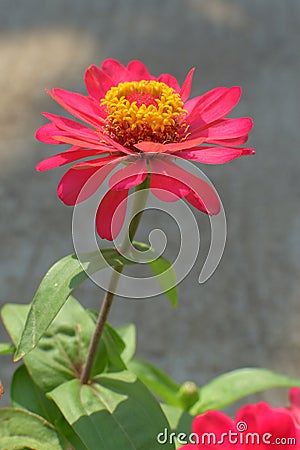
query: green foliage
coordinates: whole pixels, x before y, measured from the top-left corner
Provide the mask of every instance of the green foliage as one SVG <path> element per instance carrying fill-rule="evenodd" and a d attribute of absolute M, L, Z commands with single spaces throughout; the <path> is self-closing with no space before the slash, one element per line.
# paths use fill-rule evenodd
<path fill-rule="evenodd" d="M 300 387 L 300 380 L 278 373 L 269 370 L 258 368 L 244 368 L 229 372 L 215 378 L 201 387 L 199 392 L 200 398 L 198 402 L 193 405 L 190 412 L 194 415 L 196 415 L 212 409 L 221 409 L 230 404 L 249 395 L 269 389 L 274 388 L 291 387 L 296 386 Z"/>
<path fill-rule="evenodd" d="M 125 364 L 127 364 L 130 362 L 134 355 L 136 350 L 136 328 L 134 324 L 126 324 L 116 329 L 117 332 L 122 339 L 125 344 L 125 346 L 121 354 L 121 356 Z"/>
<path fill-rule="evenodd" d="M 129 324 L 115 330 L 107 323 L 100 343 L 92 374 L 92 384 L 82 386 L 79 379 L 95 324 L 95 312 L 84 310 L 73 297 L 69 298 L 33 351 L 24 357 L 25 366 L 18 367 L 13 378 L 11 390 L 12 409 L 0 410 L 4 418 L 0 432 L 4 435 L 0 444 L 3 448 L 18 448 L 16 442 L 22 442 L 21 448 L 37 445 L 43 450 L 51 442 L 52 449 L 63 448 L 69 443 L 78 450 L 143 449 L 162 447 L 156 440 L 157 435 L 167 429 L 170 436 L 170 432 L 190 434 L 192 416 L 202 413 L 210 409 L 219 409 L 250 394 L 274 387 L 300 386 L 300 380 L 263 369 L 241 369 L 219 376 L 200 388 L 195 396 L 195 387 L 193 383 L 193 399 L 186 398 L 188 383 L 180 385 L 152 364 L 133 358 L 136 345 L 135 325 Z M 29 306 L 8 304 L 2 310 L 3 320 L 14 344 L 18 343 L 25 323 Z M 161 408 L 147 387 L 166 402 Z M 180 442 L 164 444 L 165 448 L 179 448 Z M 40 434 L 48 438 L 38 441 Z"/>
<path fill-rule="evenodd" d="M 193 417 L 187 412 L 179 408 L 165 404 L 161 405 L 163 411 L 167 418 L 171 428 L 171 432 L 175 433 L 175 442 L 176 450 L 182 446 L 182 442 L 178 442 L 176 437 L 181 435 L 181 437 L 183 432 L 187 436 L 189 436 L 191 432 L 192 427 L 192 423 Z M 165 438 L 162 436 L 162 440 Z"/>
<path fill-rule="evenodd" d="M 296 386 L 300 387 L 300 379 L 293 378 L 279 373 L 264 369 L 258 368 L 245 368 L 226 373 L 213 379 L 198 389 L 198 394 L 195 390 L 196 385 L 192 382 L 193 388 L 190 398 L 187 398 L 187 387 L 191 382 L 185 382 L 181 386 L 159 369 L 149 362 L 134 358 L 128 363 L 128 368 L 138 376 L 141 381 L 160 397 L 167 404 L 189 412 L 193 416 L 206 412 L 208 410 L 219 410 L 251 394 L 274 388 L 286 388 Z"/>
<path fill-rule="evenodd" d="M 94 252 L 86 255 L 86 262 L 80 262 L 74 254 L 66 256 L 54 264 L 47 273 L 40 284 L 32 302 L 20 340 L 17 343 L 17 349 L 14 360 L 18 361 L 28 353 L 33 350 L 75 288 L 79 286 L 88 277 L 87 273 L 91 274 L 96 272 L 103 268 L 108 264 L 112 266 L 121 266 L 134 264 L 134 262 L 125 258 L 114 249 L 105 249 L 100 251 L 106 262 L 106 264 L 99 256 L 99 252 Z M 168 281 L 170 277 L 173 285 L 175 282 L 175 274 L 170 263 L 165 258 L 160 257 L 149 264 L 155 275 L 163 290 L 167 289 Z M 177 302 L 177 292 L 175 287 L 165 292 L 174 307 Z M 149 249 L 148 244 L 134 243 L 145 249 Z"/>
<path fill-rule="evenodd" d="M 58 450 L 65 448 L 61 442 L 53 426 L 43 418 L 37 415 L 22 409 L 4 408 L 0 410 L 0 448 L 7 450 L 23 449 Z"/>
<path fill-rule="evenodd" d="M 11 393 L 12 408 L 0 409 L 0 448 L 11 449 L 37 448 L 43 450 L 69 449 L 84 450 L 114 450 L 118 448 L 126 450 L 160 449 L 161 445 L 156 437 L 165 430 L 170 434 L 190 433 L 192 416 L 213 409 L 220 409 L 244 397 L 270 388 L 300 386 L 300 380 L 264 369 L 254 368 L 236 370 L 220 376 L 199 388 L 192 381 L 180 385 L 152 364 L 134 357 L 136 346 L 136 329 L 131 323 L 115 329 L 106 323 L 98 348 L 88 385 L 82 385 L 80 379 L 97 319 L 97 312 L 84 309 L 70 294 L 87 275 L 75 257 L 69 256 L 57 263 L 43 280 L 31 306 L 8 304 L 2 308 L 2 319 L 13 342 L 0 344 L 0 354 L 12 353 L 18 347 L 16 360 L 23 354 L 24 365 L 17 369 L 12 380 Z M 170 268 L 170 264 L 159 258 L 150 264 L 159 281 L 164 288 L 163 274 Z M 105 256 L 113 264 L 128 264 L 124 258 L 121 263 L 119 257 L 113 250 Z M 177 300 L 177 290 L 166 292 L 174 306 Z M 180 441 L 164 443 L 166 449 L 180 448 Z M 153 393 L 166 403 L 160 406 Z M 144 243 L 138 246 L 146 248 Z"/>
<path fill-rule="evenodd" d="M 95 327 L 91 312 L 86 312 L 73 297 L 69 297 L 43 337 L 39 341 L 35 349 L 24 357 L 25 365 L 18 368 L 13 379 L 11 391 L 12 406 L 37 415 L 53 425 L 61 442 L 69 442 L 75 448 L 79 450 L 124 448 L 125 449 L 159 448 L 155 438 L 162 428 L 168 428 L 168 423 L 156 399 L 136 376 L 128 371 L 122 356 L 128 361 L 132 358 L 135 347 L 135 328 L 131 325 L 121 327 L 120 334 L 107 323 L 100 343 L 92 374 L 93 383 L 89 385 L 81 385 L 79 378 L 87 355 L 88 346 Z M 28 311 L 28 306 L 7 304 L 2 311 L 3 320 L 15 346 L 20 338 Z M 78 415 L 75 421 L 69 415 L 77 411 Z M 71 403 L 77 399 L 81 404 Z M 175 445 L 168 445 L 169 450 Z"/>
<path fill-rule="evenodd" d="M 164 292 L 169 298 L 173 307 L 177 306 L 178 299 L 177 290 L 175 286 L 176 285 L 176 275 L 174 271 L 171 263 L 163 257 L 160 257 L 149 263 L 149 265 L 155 275 L 157 280 Z M 171 285 L 174 286 L 170 289 L 167 288 Z"/>
<path fill-rule="evenodd" d="M 74 254 L 67 256 L 60 260 L 52 266 L 43 279 L 35 295 L 29 311 L 25 326 L 15 355 L 16 362 L 35 347 L 72 292 L 77 287 L 88 277 L 87 273 L 93 273 L 107 266 L 99 257 L 99 253 L 95 252 L 86 256 L 87 262 L 82 265 Z M 100 251 L 109 265 L 117 265 L 132 264 L 132 262 L 123 257 L 115 249 L 108 249 Z"/>
<path fill-rule="evenodd" d="M 127 371 L 122 372 L 99 375 L 92 385 L 81 385 L 79 380 L 73 380 L 59 386 L 48 395 L 57 405 L 64 415 L 66 419 L 89 450 L 115 450 L 119 448 L 126 450 L 157 449 L 161 448 L 155 437 L 165 428 L 169 429 L 169 425 L 158 403 L 143 384 L 131 373 Z M 168 444 L 165 449 L 174 449 L 174 445 Z"/>
<path fill-rule="evenodd" d="M 11 386 L 11 402 L 13 407 L 27 410 L 40 416 L 53 423 L 58 417 L 58 411 L 54 403 L 46 397 L 44 393 L 32 380 L 24 364 L 22 365 L 14 373 Z"/>
<path fill-rule="evenodd" d="M 15 351 L 15 347 L 10 343 L 0 343 L 0 355 L 3 354 L 13 354 Z"/>
<path fill-rule="evenodd" d="M 180 386 L 168 376 L 159 369 L 145 360 L 136 359 L 136 358 L 129 362 L 128 367 L 131 371 L 135 373 L 142 382 L 152 390 L 165 402 L 171 405 L 176 406 L 182 406 L 178 397 Z"/>
<path fill-rule="evenodd" d="M 154 259 L 150 262 L 148 264 L 156 278 L 163 291 L 170 301 L 172 306 L 176 308 L 178 301 L 178 295 L 176 285 L 176 274 L 174 270 L 171 262 L 166 259 L 162 257 L 156 257 L 156 253 L 154 249 L 150 249 L 148 245 L 144 243 L 134 241 L 133 243 L 135 247 L 141 251 L 152 250 L 153 255 Z M 171 284 L 172 288 L 168 288 Z"/>
<path fill-rule="evenodd" d="M 36 414 L 44 418 L 55 426 L 56 430 L 69 442 L 78 450 L 87 450 L 79 438 L 74 431 L 65 420 L 60 411 L 52 400 L 46 397 L 45 393 L 33 382 L 24 364 L 16 370 L 16 371 L 13 377 L 11 388 L 11 402 L 13 407 L 17 408 L 21 408 Z"/>
<path fill-rule="evenodd" d="M 48 392 L 64 382 L 80 376 L 87 354 L 88 347 L 95 327 L 94 322 L 90 316 L 74 298 L 70 297 L 37 345 L 35 349 L 23 358 L 28 371 L 33 380 L 44 392 Z M 125 365 L 120 356 L 125 346 L 122 340 L 113 328 L 106 324 L 98 349 L 91 376 L 110 370 L 123 370 Z M 25 323 L 28 306 L 8 304 L 2 309 L 3 321 L 13 341 L 17 345 Z"/>

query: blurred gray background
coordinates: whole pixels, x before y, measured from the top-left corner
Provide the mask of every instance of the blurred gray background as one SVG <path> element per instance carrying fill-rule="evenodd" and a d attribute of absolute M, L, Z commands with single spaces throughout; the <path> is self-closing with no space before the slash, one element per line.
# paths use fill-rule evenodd
<path fill-rule="evenodd" d="M 192 95 L 198 95 L 218 85 L 242 85 L 244 96 L 232 116 L 250 115 L 256 123 L 249 142 L 258 149 L 255 157 L 239 159 L 223 166 L 201 166 L 217 187 L 225 208 L 228 222 L 228 237 L 224 256 L 214 276 L 202 286 L 196 282 L 209 244 L 208 219 L 195 211 L 203 239 L 200 258 L 193 270 L 179 286 L 180 302 L 175 311 L 164 296 L 150 300 L 115 300 L 109 320 L 115 325 L 133 321 L 138 326 L 138 355 L 157 364 L 180 382 L 191 379 L 201 384 L 221 372 L 244 366 L 262 366 L 300 377 L 300 160 L 299 137 L 300 101 L 299 76 L 299 36 L 300 2 L 293 0 L 136 0 L 0 0 L 0 80 L 1 106 L 0 110 L 1 240 L 1 302 L 30 302 L 43 275 L 56 260 L 73 251 L 71 232 L 72 209 L 63 205 L 56 196 L 56 186 L 65 169 L 39 174 L 35 172 L 36 162 L 61 150 L 35 141 L 35 130 L 44 122 L 40 113 L 61 111 L 45 93 L 44 88 L 58 87 L 84 92 L 83 75 L 85 68 L 92 63 L 100 65 L 105 58 L 116 58 L 125 64 L 132 59 L 141 59 L 155 76 L 165 72 L 174 74 L 182 82 L 188 69 L 197 66 Z M 98 309 L 102 296 L 101 289 L 87 281 L 75 294 L 84 305 Z M 179 245 L 176 227 L 162 216 L 166 229 L 170 254 Z M 7 391 L 12 368 L 11 356 L 1 357 L 0 376 Z M 145 240 L 152 224 L 156 226 L 160 216 L 151 217 L 149 213 L 146 225 L 137 237 Z M 283 401 L 287 393 L 277 391 L 262 395 L 266 400 Z M 1 341 L 8 339 L 1 324 Z"/>

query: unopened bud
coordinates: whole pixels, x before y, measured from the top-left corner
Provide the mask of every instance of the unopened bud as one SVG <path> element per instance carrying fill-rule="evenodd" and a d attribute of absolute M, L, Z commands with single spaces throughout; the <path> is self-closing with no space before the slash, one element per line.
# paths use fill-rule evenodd
<path fill-rule="evenodd" d="M 187 382 L 183 383 L 179 390 L 178 395 L 180 401 L 182 406 L 185 410 L 189 410 L 194 404 L 195 402 L 199 400 L 199 388 L 194 382 L 190 381 L 185 381 Z"/>

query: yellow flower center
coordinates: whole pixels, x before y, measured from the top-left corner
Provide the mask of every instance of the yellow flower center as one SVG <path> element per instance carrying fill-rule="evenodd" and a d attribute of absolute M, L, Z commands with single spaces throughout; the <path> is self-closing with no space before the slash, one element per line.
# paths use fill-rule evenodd
<path fill-rule="evenodd" d="M 143 141 L 150 141 L 164 143 L 179 142 L 186 138 L 188 126 L 185 121 L 187 111 L 183 109 L 183 103 L 180 96 L 175 90 L 164 83 L 153 80 L 141 80 L 143 81 L 122 82 L 108 90 L 105 96 L 101 101 L 100 105 L 106 107 L 107 116 L 106 121 L 106 132 L 114 139 L 126 147 L 134 149 L 134 144 Z"/>

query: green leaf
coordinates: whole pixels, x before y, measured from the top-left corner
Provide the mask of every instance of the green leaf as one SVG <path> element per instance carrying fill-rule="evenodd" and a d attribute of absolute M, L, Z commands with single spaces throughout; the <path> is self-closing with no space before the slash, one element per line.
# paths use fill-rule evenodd
<path fill-rule="evenodd" d="M 113 362 L 111 356 L 113 356 L 112 352 L 113 353 L 117 353 L 118 355 L 126 365 L 132 358 L 134 355 L 136 347 L 136 329 L 134 324 L 127 324 L 123 326 L 118 327 L 115 329 L 110 325 L 106 322 L 106 332 L 112 334 L 111 337 L 116 343 L 115 352 L 113 352 L 111 346 L 108 352 L 108 357 L 112 363 Z M 98 313 L 92 309 L 88 309 L 87 311 L 94 321 L 96 323 L 98 317 Z M 107 350 L 109 346 L 109 341 L 105 341 L 106 344 Z M 122 368 L 120 365 L 119 369 L 125 368 L 124 363 Z"/>
<path fill-rule="evenodd" d="M 110 325 L 106 323 L 103 331 L 102 338 L 101 338 L 104 344 L 106 349 L 109 366 L 110 371 L 118 370 L 122 370 L 126 368 L 125 363 L 121 355 L 125 349 L 125 344 L 123 340 L 117 331 Z M 98 317 L 98 313 L 91 309 L 86 310 L 92 319 L 96 324 Z M 96 370 L 96 374 L 100 372 Z"/>
<path fill-rule="evenodd" d="M 194 404 L 190 411 L 191 414 L 196 415 L 212 409 L 221 409 L 230 404 L 242 398 L 252 394 L 272 388 L 300 386 L 300 380 L 278 373 L 269 370 L 257 368 L 243 368 L 226 373 L 212 380 L 200 388 L 200 400 Z"/>
<path fill-rule="evenodd" d="M 155 275 L 158 282 L 162 288 L 165 294 L 170 300 L 173 307 L 176 307 L 178 300 L 176 285 L 176 275 L 172 265 L 168 260 L 162 257 L 160 257 L 149 263 L 149 265 Z M 170 289 L 167 288 L 171 285 L 175 286 Z"/>
<path fill-rule="evenodd" d="M 53 399 L 64 415 L 66 419 L 73 428 L 89 450 L 114 450 L 118 449 L 135 450 L 149 449 L 154 450 L 162 448 L 155 438 L 165 428 L 169 429 L 168 423 L 158 403 L 143 384 L 131 372 L 123 371 L 118 373 L 108 374 L 97 377 L 97 382 L 90 385 L 81 385 L 79 380 L 72 380 L 58 387 L 47 395 Z M 164 447 L 169 450 L 174 449 L 174 445 L 168 444 Z"/>
<path fill-rule="evenodd" d="M 176 449 L 189 442 L 188 439 L 192 431 L 192 423 L 193 417 L 188 413 L 179 408 L 165 404 L 161 404 L 162 409 L 169 422 L 171 430 L 175 435 L 175 439 Z M 163 435 L 159 436 L 162 443 L 166 438 L 166 432 L 164 431 Z M 172 439 L 172 436 L 168 436 L 168 440 Z M 181 442 L 176 438 L 176 436 L 180 438 Z"/>
<path fill-rule="evenodd" d="M 41 389 L 36 385 L 35 385 L 28 372 L 25 365 L 21 365 L 14 373 L 11 386 L 11 398 L 12 406 L 16 408 L 22 408 L 43 417 L 53 424 L 58 417 L 59 417 L 60 413 L 55 404 L 49 399 L 45 395 Z"/>
<path fill-rule="evenodd" d="M 38 386 L 45 392 L 50 391 L 60 384 L 80 376 L 86 357 L 89 345 L 95 326 L 89 315 L 74 298 L 70 297 L 69 298 L 35 349 L 24 357 L 25 364 L 31 377 Z M 21 334 L 26 318 L 26 314 L 29 306 L 6 304 L 2 310 L 2 315 L 3 321 L 14 343 L 17 344 Z M 99 345 L 93 372 L 94 374 L 103 372 L 108 365 L 106 348 L 102 339 Z"/>
<path fill-rule="evenodd" d="M 55 426 L 58 431 L 78 450 L 87 450 L 77 435 L 64 418 L 55 403 L 47 397 L 44 393 L 32 380 L 24 364 L 18 368 L 14 374 L 11 387 L 11 400 L 13 408 L 21 408 L 43 417 Z"/>
<path fill-rule="evenodd" d="M 44 450 L 60 450 L 64 448 L 61 443 L 55 430 L 46 420 L 28 411 L 20 409 L 6 408 L 0 410 L 0 448 L 7 450 L 21 450 L 25 448 Z"/>
<path fill-rule="evenodd" d="M 176 286 L 176 274 L 174 270 L 171 262 L 164 258 L 160 256 L 152 261 L 148 263 L 148 264 L 156 278 L 163 291 L 170 301 L 173 307 L 176 307 L 178 300 L 178 296 Z M 135 247 L 141 251 L 146 250 L 152 250 L 147 244 L 135 241 L 133 243 Z M 174 285 L 170 290 L 169 285 Z M 153 248 L 153 254 L 155 257 L 155 251 Z"/>
<path fill-rule="evenodd" d="M 113 360 L 116 356 L 115 363 L 118 360 L 117 367 L 120 369 L 124 369 L 126 364 L 131 360 L 134 355 L 136 347 L 136 327 L 132 324 L 127 324 L 123 326 L 119 327 L 115 329 L 110 325 L 106 322 L 104 331 L 103 336 L 107 350 L 109 360 L 113 365 Z M 96 324 L 98 313 L 94 310 L 88 309 L 89 314 Z M 107 333 L 111 334 L 109 340 L 106 339 Z M 112 342 L 115 341 L 113 348 L 108 341 Z M 123 367 L 120 361 L 120 357 L 123 362 Z"/>
<path fill-rule="evenodd" d="M 114 329 L 113 327 L 106 323 L 104 329 L 103 335 L 102 336 L 102 340 L 106 348 L 107 356 L 109 363 L 109 369 L 110 371 L 127 369 L 121 357 L 121 354 L 125 348 L 125 344 L 119 335 Z"/>
<path fill-rule="evenodd" d="M 9 304 L 5 304 L 1 310 L 1 314 L 2 320 L 15 346 L 17 345 L 21 336 L 29 309 L 28 305 Z"/>
<path fill-rule="evenodd" d="M 88 276 L 86 272 L 92 274 L 107 266 L 99 257 L 99 252 L 94 252 L 86 255 L 87 261 L 81 265 L 74 253 L 65 257 L 54 264 L 47 273 L 43 279 L 34 297 L 26 322 L 24 330 L 15 355 L 16 362 L 33 349 L 56 316 L 63 305 L 74 289 L 80 285 Z M 100 251 L 109 265 L 118 265 L 133 264 L 133 262 L 128 260 L 122 256 L 114 249 L 105 249 Z"/>
<path fill-rule="evenodd" d="M 193 416 L 191 416 L 188 412 L 184 411 L 180 408 L 165 404 L 161 404 L 162 409 L 167 418 L 170 425 L 171 430 L 174 431 L 182 431 L 188 433 L 190 433 L 192 424 Z"/>
<path fill-rule="evenodd" d="M 72 446 L 70 449 L 69 445 L 66 450 L 76 449 L 77 450 L 89 450 L 83 443 L 82 441 L 62 415 L 60 419 L 56 421 L 55 426 L 56 424 L 56 429 L 63 435 Z"/>
<path fill-rule="evenodd" d="M 116 330 L 119 335 L 122 339 L 125 344 L 125 347 L 121 354 L 122 358 L 126 365 L 132 359 L 135 353 L 136 349 L 136 328 L 134 324 L 127 324 L 120 327 L 117 327 Z"/>
<path fill-rule="evenodd" d="M 134 372 L 143 383 L 157 394 L 162 400 L 171 405 L 176 406 L 180 406 L 180 401 L 178 397 L 178 393 L 181 386 L 173 380 L 159 369 L 153 365 L 148 362 L 135 358 L 127 364 L 130 371 Z"/>
<path fill-rule="evenodd" d="M 3 354 L 13 354 L 15 351 L 15 346 L 14 346 L 10 343 L 0 343 L 0 355 Z"/>

